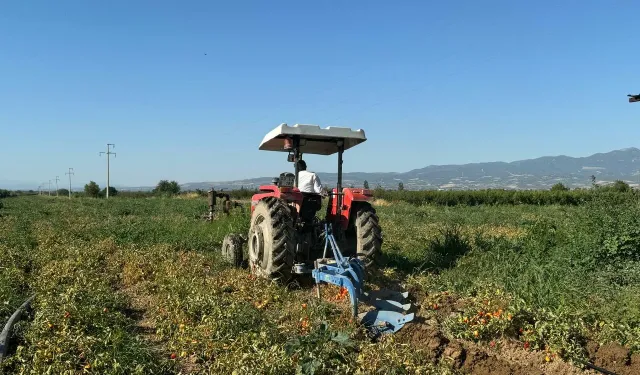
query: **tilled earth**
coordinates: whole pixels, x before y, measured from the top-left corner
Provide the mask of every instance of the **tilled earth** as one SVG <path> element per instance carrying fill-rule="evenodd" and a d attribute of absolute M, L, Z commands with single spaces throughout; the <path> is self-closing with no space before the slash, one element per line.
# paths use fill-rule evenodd
<path fill-rule="evenodd" d="M 500 349 L 493 349 L 468 341 L 447 339 L 438 328 L 437 321 L 428 321 L 422 322 L 418 321 L 407 325 L 398 334 L 396 338 L 400 341 L 408 342 L 417 348 L 423 349 L 434 363 L 443 362 L 461 372 L 476 375 L 539 375 L 548 374 L 571 375 L 596 373 L 589 371 L 585 371 L 569 363 L 557 360 L 551 363 L 546 363 L 544 353 L 525 351 L 518 343 L 506 341 L 501 343 Z"/>
<path fill-rule="evenodd" d="M 478 375 L 544 375 L 548 374 L 569 375 L 601 374 L 597 370 L 589 369 L 578 363 L 574 364 L 558 359 L 547 361 L 545 352 L 524 349 L 521 342 L 507 338 L 500 340 L 498 345 L 493 348 L 482 344 L 464 340 L 449 340 L 444 334 L 437 319 L 424 319 L 418 310 L 416 318 L 413 322 L 408 324 L 396 335 L 395 339 L 400 342 L 407 343 L 420 350 L 435 364 L 445 365 L 465 374 Z M 625 375 L 640 374 L 640 354 L 631 354 L 630 350 L 618 344 L 610 343 L 601 346 L 594 342 L 590 342 L 588 347 L 590 363 L 617 375 Z M 446 314 L 456 309 L 455 305 L 460 303 L 453 298 L 448 298 L 443 306 L 441 311 Z"/>

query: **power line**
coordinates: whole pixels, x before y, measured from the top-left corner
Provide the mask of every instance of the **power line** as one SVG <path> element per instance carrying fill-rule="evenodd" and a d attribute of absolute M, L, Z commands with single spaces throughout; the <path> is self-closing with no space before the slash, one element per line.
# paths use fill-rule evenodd
<path fill-rule="evenodd" d="M 99 155 L 106 154 L 107 158 L 107 179 L 106 196 L 107 200 L 109 198 L 110 176 L 110 155 L 114 155 L 115 158 L 116 154 L 110 151 L 110 147 L 113 146 L 113 148 L 115 148 L 115 144 L 109 144 L 108 142 L 107 147 L 107 152 L 100 152 Z"/>
<path fill-rule="evenodd" d="M 73 168 L 70 167 L 68 172 L 64 172 L 66 173 L 64 174 L 69 176 L 69 199 L 71 199 L 71 175 L 75 174 L 74 173 Z"/>
<path fill-rule="evenodd" d="M 56 184 L 56 195 L 58 198 L 59 194 L 58 181 L 60 180 L 59 177 L 60 176 L 56 176 L 55 180 Z"/>

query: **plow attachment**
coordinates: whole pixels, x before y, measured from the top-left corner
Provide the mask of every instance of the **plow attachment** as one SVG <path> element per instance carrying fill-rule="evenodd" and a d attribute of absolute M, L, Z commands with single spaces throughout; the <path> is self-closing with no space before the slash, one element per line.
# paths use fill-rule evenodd
<path fill-rule="evenodd" d="M 414 319 L 414 313 L 407 314 L 411 307 L 411 303 L 405 303 L 409 293 L 383 290 L 364 292 L 363 285 L 365 276 L 364 265 L 359 259 L 344 257 L 339 248 L 329 226 L 325 224 L 325 245 L 323 258 L 316 261 L 312 273 L 317 286 L 318 298 L 320 294 L 320 284 L 323 282 L 344 288 L 348 291 L 352 308 L 353 318 L 363 325 L 375 336 L 383 334 L 394 333 L 401 329 L 404 325 Z M 358 305 L 360 301 L 369 305 L 374 309 L 358 314 Z M 327 252 L 330 247 L 333 253 L 333 258 L 327 258 Z"/>

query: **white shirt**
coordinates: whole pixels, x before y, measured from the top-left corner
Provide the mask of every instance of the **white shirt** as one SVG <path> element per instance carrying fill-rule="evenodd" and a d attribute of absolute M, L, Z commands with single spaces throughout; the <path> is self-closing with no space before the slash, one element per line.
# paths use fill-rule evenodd
<path fill-rule="evenodd" d="M 317 175 L 313 172 L 308 171 L 304 170 L 303 172 L 302 170 L 298 172 L 298 187 L 301 192 L 310 193 L 315 193 L 320 194 L 322 190 L 322 186 L 320 180 Z"/>

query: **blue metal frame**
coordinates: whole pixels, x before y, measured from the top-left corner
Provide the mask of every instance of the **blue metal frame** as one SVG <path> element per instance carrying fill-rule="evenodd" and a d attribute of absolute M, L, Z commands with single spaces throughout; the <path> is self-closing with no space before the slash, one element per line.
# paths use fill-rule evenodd
<path fill-rule="evenodd" d="M 407 293 L 379 291 L 365 293 L 362 289 L 365 275 L 363 262 L 356 258 L 344 257 L 340 251 L 334 236 L 331 230 L 331 226 L 325 223 L 325 244 L 322 258 L 316 262 L 316 266 L 312 271 L 312 275 L 318 287 L 323 282 L 346 288 L 349 294 L 353 316 L 376 334 L 391 333 L 397 332 L 404 324 L 413 320 L 414 314 L 402 314 L 410 309 L 410 304 L 402 304 L 401 300 L 407 297 Z M 373 310 L 358 315 L 358 303 L 361 299 L 382 310 Z M 327 259 L 327 251 L 330 246 L 334 259 Z"/>

